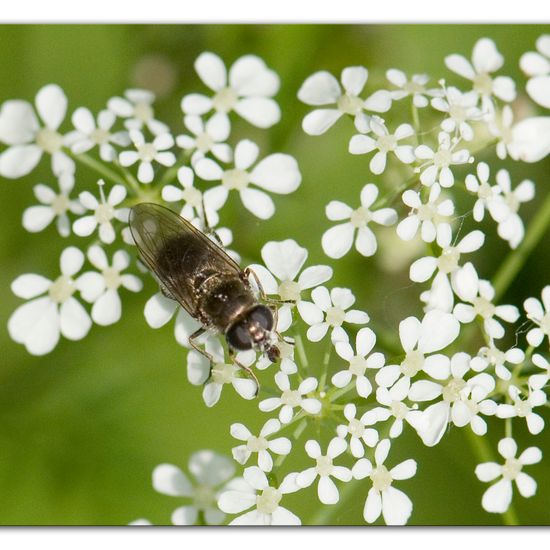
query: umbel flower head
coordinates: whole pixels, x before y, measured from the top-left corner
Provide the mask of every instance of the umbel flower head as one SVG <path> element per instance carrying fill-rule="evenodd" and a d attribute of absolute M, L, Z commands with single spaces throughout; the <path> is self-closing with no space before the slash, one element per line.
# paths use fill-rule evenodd
<path fill-rule="evenodd" d="M 11 100 L 4 103 L 0 110 L 0 141 L 9 146 L 0 156 L 0 175 L 7 178 L 19 178 L 28 174 L 35 168 L 44 153 L 51 155 L 52 171 L 58 176 L 66 171 L 74 172 L 74 163 L 62 150 L 64 143 L 64 138 L 58 130 L 65 117 L 67 108 L 67 99 L 62 89 L 54 84 L 49 84 L 40 89 L 35 98 L 35 104 L 40 120 L 36 115 L 35 111 L 30 103 L 20 100 Z"/>
<path fill-rule="evenodd" d="M 85 280 L 81 277 L 74 277 L 81 269 L 84 262 L 84 254 L 75 247 L 68 247 L 62 253 L 60 259 L 61 275 L 53 281 L 37 274 L 25 274 L 18 277 L 12 283 L 12 291 L 18 296 L 30 301 L 18 307 L 8 321 L 8 330 L 12 339 L 19 343 L 24 344 L 28 352 L 34 355 L 43 355 L 52 351 L 57 344 L 61 335 L 70 340 L 79 340 L 85 337 L 92 325 L 90 317 L 82 305 L 73 295 L 78 291 L 82 292 L 85 288 Z"/>

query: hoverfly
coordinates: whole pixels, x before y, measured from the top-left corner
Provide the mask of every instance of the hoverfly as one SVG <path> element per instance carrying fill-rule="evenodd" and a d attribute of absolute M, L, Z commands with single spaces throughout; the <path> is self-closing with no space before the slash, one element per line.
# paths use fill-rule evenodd
<path fill-rule="evenodd" d="M 141 203 L 130 209 L 129 226 L 141 259 L 157 278 L 162 294 L 176 301 L 203 326 L 189 337 L 189 344 L 213 363 L 213 358 L 194 341 L 207 330 L 214 330 L 224 335 L 231 353 L 254 348 L 264 352 L 273 363 L 280 357 L 279 349 L 274 345 L 277 310 L 259 302 L 253 293 L 249 279 L 250 274 L 254 277 L 263 299 L 267 300 L 260 283 L 254 272 L 248 269 L 243 270 L 224 250 L 186 220 L 166 207 L 152 203 Z M 253 372 L 248 367 L 235 363 L 245 370 L 258 382 Z"/>

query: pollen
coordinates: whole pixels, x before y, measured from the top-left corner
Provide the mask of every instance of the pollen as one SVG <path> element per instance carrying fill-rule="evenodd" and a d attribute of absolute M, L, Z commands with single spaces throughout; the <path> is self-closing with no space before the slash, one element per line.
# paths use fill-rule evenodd
<path fill-rule="evenodd" d="M 50 285 L 49 290 L 49 296 L 52 301 L 56 303 L 62 303 L 72 296 L 76 290 L 76 287 L 73 279 L 65 275 L 61 275 L 55 282 Z"/>

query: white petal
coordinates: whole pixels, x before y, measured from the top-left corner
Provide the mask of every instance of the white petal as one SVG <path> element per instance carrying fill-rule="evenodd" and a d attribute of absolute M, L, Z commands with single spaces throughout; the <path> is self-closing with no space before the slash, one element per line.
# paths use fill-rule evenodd
<path fill-rule="evenodd" d="M 65 116 L 67 107 L 67 99 L 63 91 L 58 85 L 50 84 L 40 89 L 36 96 L 36 104 L 37 110 L 41 118 L 49 128 L 55 130 L 59 127 Z"/>
<path fill-rule="evenodd" d="M 364 518 L 367 523 L 372 523 L 377 520 L 381 513 L 382 509 L 382 499 L 380 493 L 373 488 L 371 488 L 368 493 L 364 508 L 363 515 Z"/>
<path fill-rule="evenodd" d="M 268 98 L 255 97 L 240 100 L 235 107 L 235 112 L 248 122 L 260 128 L 268 128 L 279 122 L 281 115 L 280 108 L 275 100 Z"/>
<path fill-rule="evenodd" d="M 349 223 L 343 223 L 335 226 L 326 231 L 322 237 L 322 247 L 324 252 L 330 257 L 336 259 L 343 257 L 350 250 L 353 243 L 353 237 L 355 229 L 354 226 Z"/>
<path fill-rule="evenodd" d="M 116 290 L 109 289 L 95 302 L 92 308 L 92 318 L 94 322 L 100 325 L 105 326 L 115 323 L 121 318 L 121 303 L 120 298 Z"/>
<path fill-rule="evenodd" d="M 347 67 L 342 72 L 342 79 L 341 77 L 342 84 L 346 92 L 357 97 L 360 94 L 368 78 L 368 72 L 366 68 L 359 66 Z"/>
<path fill-rule="evenodd" d="M 523 120 L 514 126 L 512 130 L 512 142 L 509 146 L 510 155 L 516 160 L 522 160 L 526 162 L 537 162 L 546 156 L 550 153 L 550 117 L 531 117 Z"/>
<path fill-rule="evenodd" d="M 12 282 L 11 287 L 12 292 L 17 296 L 21 298 L 28 299 L 38 296 L 46 292 L 51 284 L 50 280 L 40 275 L 34 274 L 25 274 L 18 277 Z"/>
<path fill-rule="evenodd" d="M 382 512 L 386 525 L 405 525 L 411 515 L 413 506 L 412 502 L 406 494 L 401 491 L 391 486 L 388 489 L 382 492 Z"/>
<path fill-rule="evenodd" d="M 305 133 L 314 136 L 320 135 L 327 131 L 341 117 L 343 113 L 336 109 L 316 109 L 308 114 L 303 118 L 302 127 Z"/>
<path fill-rule="evenodd" d="M 153 474 L 153 488 L 160 493 L 172 496 L 192 496 L 193 492 L 193 488 L 187 476 L 176 466 L 169 464 L 161 464 L 154 469 Z"/>
<path fill-rule="evenodd" d="M 63 336 L 71 340 L 79 340 L 85 337 L 92 325 L 92 322 L 87 312 L 83 307 L 75 298 L 71 297 L 60 306 L 60 329 Z"/>
<path fill-rule="evenodd" d="M 417 282 L 424 282 L 430 279 L 437 267 L 437 259 L 433 257 L 429 256 L 430 257 L 424 257 L 417 260 L 411 264 L 409 272 L 409 276 L 412 281 Z"/>
<path fill-rule="evenodd" d="M 355 246 L 358 252 L 363 256 L 368 257 L 374 255 L 377 249 L 377 242 L 373 232 L 369 228 L 365 226 L 358 229 L 357 237 L 355 242 Z"/>
<path fill-rule="evenodd" d="M 326 476 L 321 476 L 318 485 L 318 496 L 320 501 L 324 504 L 336 504 L 339 499 L 339 494 L 338 490 L 336 486 L 330 477 Z"/>
<path fill-rule="evenodd" d="M 260 161 L 250 175 L 250 181 L 262 188 L 268 191 L 284 194 L 290 193 L 296 190 L 300 184 L 301 180 L 301 175 L 296 160 L 292 156 L 284 154 L 273 154 Z"/>
<path fill-rule="evenodd" d="M 171 516 L 171 520 L 174 525 L 194 525 L 197 519 L 198 515 L 198 510 L 195 506 L 191 505 L 177 507 L 173 512 Z"/>
<path fill-rule="evenodd" d="M 244 206 L 252 213 L 260 219 L 268 219 L 272 217 L 275 211 L 275 206 L 272 199 L 267 194 L 262 191 L 250 188 L 246 188 L 239 193 Z"/>
<path fill-rule="evenodd" d="M 314 266 L 311 266 L 305 269 L 300 275 L 298 279 L 298 283 L 301 289 L 309 289 L 319 285 L 329 280 L 332 276 L 333 271 L 329 266 L 323 265 L 318 265 Z"/>
<path fill-rule="evenodd" d="M 436 310 L 427 312 L 422 322 L 422 331 L 417 348 L 424 353 L 429 353 L 440 350 L 444 348 L 456 339 L 460 330 L 460 324 L 452 314 L 441 312 Z"/>
<path fill-rule="evenodd" d="M 195 61 L 194 66 L 197 73 L 203 82 L 212 90 L 217 91 L 226 86 L 227 80 L 227 75 L 225 66 L 222 60 L 216 55 L 210 52 L 203 52 Z"/>
<path fill-rule="evenodd" d="M 508 508 L 512 499 L 512 486 L 510 481 L 502 479 L 490 487 L 484 494 L 482 498 L 482 506 L 486 511 L 494 513 L 504 513 Z"/>
<path fill-rule="evenodd" d="M 0 175 L 10 179 L 19 178 L 31 172 L 38 163 L 42 155 L 42 151 L 37 145 L 16 145 L 10 147 L 0 155 Z"/>
<path fill-rule="evenodd" d="M 298 98 L 303 102 L 309 105 L 324 105 L 336 102 L 341 94 L 341 89 L 339 84 L 335 77 L 326 71 L 320 71 L 307 78 L 298 92 Z"/>
<path fill-rule="evenodd" d="M 276 94 L 280 85 L 278 76 L 275 72 L 267 68 L 263 60 L 257 56 L 251 55 L 246 55 L 239 58 L 232 66 L 229 72 L 229 81 L 230 85 L 239 95 L 246 96 L 272 96 Z"/>

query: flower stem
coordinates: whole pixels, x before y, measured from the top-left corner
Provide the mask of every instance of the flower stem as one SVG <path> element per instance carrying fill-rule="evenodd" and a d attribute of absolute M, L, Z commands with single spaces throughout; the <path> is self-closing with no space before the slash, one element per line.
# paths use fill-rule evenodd
<path fill-rule="evenodd" d="M 115 183 L 120 183 L 121 179 L 120 175 L 108 168 L 101 163 L 84 153 L 78 154 L 74 154 L 67 150 L 67 152 L 70 156 L 77 161 L 87 166 L 95 171 L 104 177 L 110 180 Z"/>
<path fill-rule="evenodd" d="M 473 451 L 480 463 L 491 462 L 495 461 L 490 447 L 487 441 L 484 437 L 478 436 L 470 429 L 466 428 L 464 432 Z M 502 516 L 503 523 L 506 525 L 520 525 L 518 517 L 512 504 L 511 503 L 508 509 Z"/>
<path fill-rule="evenodd" d="M 509 287 L 521 270 L 530 254 L 545 234 L 550 224 L 550 193 L 548 193 L 541 207 L 536 214 L 531 223 L 527 231 L 524 239 L 517 249 L 511 251 L 499 268 L 493 280 L 493 285 L 495 289 L 495 302 L 499 300 Z"/>

